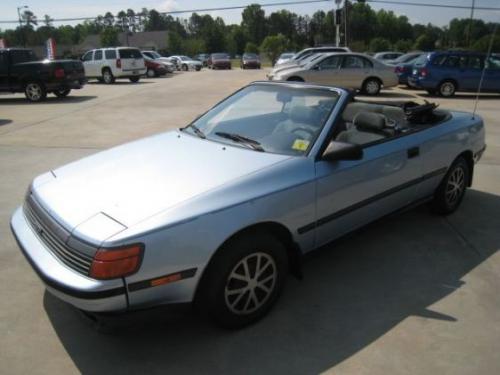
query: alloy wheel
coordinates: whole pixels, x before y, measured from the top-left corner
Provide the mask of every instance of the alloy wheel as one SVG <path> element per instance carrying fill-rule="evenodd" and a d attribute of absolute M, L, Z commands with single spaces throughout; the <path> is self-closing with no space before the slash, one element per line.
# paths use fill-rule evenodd
<path fill-rule="evenodd" d="M 370 95 L 374 95 L 378 93 L 380 89 L 380 84 L 375 80 L 368 80 L 370 81 L 366 82 L 365 87 L 366 92 Z"/>
<path fill-rule="evenodd" d="M 26 87 L 26 95 L 30 101 L 38 101 L 42 98 L 43 92 L 43 91 L 41 87 L 38 83 L 29 83 Z"/>
<path fill-rule="evenodd" d="M 446 186 L 445 195 L 446 200 L 447 204 L 451 207 L 456 204 L 459 200 L 464 191 L 465 187 L 465 173 L 461 166 L 457 166 L 452 172 L 449 176 Z"/>
<path fill-rule="evenodd" d="M 455 91 L 455 85 L 451 82 L 445 82 L 441 84 L 440 89 L 440 94 L 444 97 L 449 97 L 454 95 Z"/>
<path fill-rule="evenodd" d="M 262 252 L 257 252 L 249 255 L 239 261 L 229 274 L 224 291 L 225 302 L 228 309 L 235 314 L 240 315 L 245 315 L 253 313 L 263 306 L 272 294 L 276 285 L 277 277 L 278 273 L 276 264 L 274 260 L 269 254 Z"/>

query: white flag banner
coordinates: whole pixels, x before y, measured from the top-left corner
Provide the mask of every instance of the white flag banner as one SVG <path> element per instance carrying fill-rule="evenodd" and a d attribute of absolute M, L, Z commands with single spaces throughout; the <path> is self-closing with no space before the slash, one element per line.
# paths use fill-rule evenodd
<path fill-rule="evenodd" d="M 53 60 L 55 59 L 56 51 L 56 46 L 55 41 L 53 38 L 49 38 L 46 42 L 46 49 L 47 57 L 49 60 Z"/>

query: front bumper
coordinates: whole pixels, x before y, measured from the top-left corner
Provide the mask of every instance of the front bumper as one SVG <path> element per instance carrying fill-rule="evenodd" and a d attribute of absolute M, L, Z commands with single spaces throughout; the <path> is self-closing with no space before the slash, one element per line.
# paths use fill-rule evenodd
<path fill-rule="evenodd" d="M 21 250 L 32 267 L 45 284 L 48 291 L 56 296 L 80 309 L 93 312 L 118 312 L 127 310 L 128 306 L 125 285 L 123 279 L 106 280 L 104 281 L 91 279 L 77 273 L 63 265 L 58 259 L 54 257 L 40 240 L 26 220 L 22 208 L 17 208 L 11 220 L 11 230 Z"/>

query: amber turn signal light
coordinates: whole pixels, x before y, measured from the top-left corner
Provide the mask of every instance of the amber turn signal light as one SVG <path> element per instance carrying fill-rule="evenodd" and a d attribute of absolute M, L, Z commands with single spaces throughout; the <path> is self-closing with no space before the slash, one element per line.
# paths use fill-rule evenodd
<path fill-rule="evenodd" d="M 139 268 L 141 264 L 144 248 L 144 247 L 141 243 L 117 248 L 103 248 L 98 250 L 94 257 L 90 270 L 89 276 L 96 279 L 110 279 L 128 276 L 136 272 Z"/>

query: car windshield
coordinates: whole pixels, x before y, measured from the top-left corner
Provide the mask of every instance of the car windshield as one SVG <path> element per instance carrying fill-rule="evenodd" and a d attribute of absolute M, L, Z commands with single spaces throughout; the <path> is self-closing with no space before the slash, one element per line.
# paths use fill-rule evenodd
<path fill-rule="evenodd" d="M 323 53 L 315 53 L 317 54 L 313 54 L 309 56 L 308 56 L 299 62 L 300 65 L 303 66 L 304 66 L 314 61 L 323 56 Z"/>
<path fill-rule="evenodd" d="M 424 54 L 420 56 L 414 61 L 414 65 L 420 66 L 425 65 L 426 61 L 427 63 L 427 59 L 428 55 L 426 54 Z"/>
<path fill-rule="evenodd" d="M 259 57 L 256 54 L 252 53 L 245 53 L 243 56 L 243 58 L 248 59 L 256 59 Z"/>
<path fill-rule="evenodd" d="M 185 56 L 179 56 L 179 58 L 183 61 L 187 61 L 191 60 L 189 57 Z"/>
<path fill-rule="evenodd" d="M 212 57 L 214 59 L 229 59 L 229 56 L 226 54 L 213 54 Z"/>
<path fill-rule="evenodd" d="M 281 54 L 279 58 L 282 59 L 287 59 L 291 58 L 296 54 L 292 53 L 285 53 Z"/>
<path fill-rule="evenodd" d="M 141 52 L 137 49 L 129 48 L 131 49 L 119 49 L 120 58 L 124 59 L 129 58 L 133 58 L 135 59 L 142 58 L 142 56 Z"/>
<path fill-rule="evenodd" d="M 412 61 L 418 58 L 421 55 L 412 53 L 410 54 L 406 54 L 402 55 L 394 60 L 397 63 L 407 63 Z"/>
<path fill-rule="evenodd" d="M 163 57 L 160 54 L 154 51 L 150 52 L 147 52 L 155 59 L 157 59 Z"/>
<path fill-rule="evenodd" d="M 231 96 L 206 113 L 185 129 L 195 135 L 218 142 L 252 148 L 261 151 L 290 155 L 305 155 L 312 147 L 339 98 L 338 92 L 334 90 L 299 87 L 293 87 L 286 85 L 272 85 L 263 83 L 250 85 Z"/>

